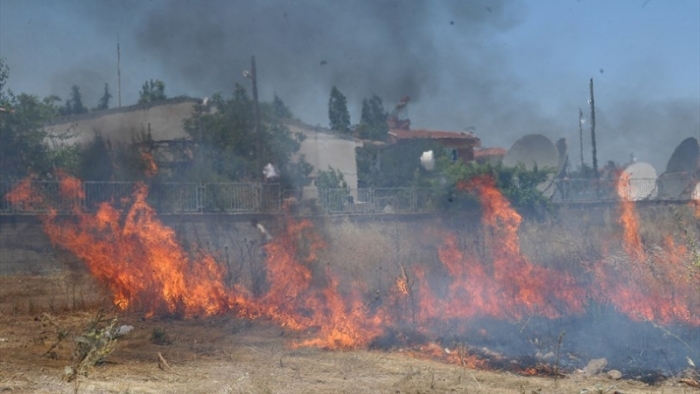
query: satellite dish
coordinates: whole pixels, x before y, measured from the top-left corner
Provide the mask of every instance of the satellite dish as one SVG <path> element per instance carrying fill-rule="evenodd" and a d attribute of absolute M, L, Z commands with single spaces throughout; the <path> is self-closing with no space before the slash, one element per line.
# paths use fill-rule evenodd
<path fill-rule="evenodd" d="M 658 178 L 658 196 L 662 199 L 687 199 L 692 197 L 696 187 L 696 175 L 700 170 L 700 146 L 697 139 L 693 137 L 689 137 L 680 143 L 673 153 L 667 164 L 666 171 Z"/>
<path fill-rule="evenodd" d="M 535 166 L 539 169 L 550 168 L 558 172 L 560 162 L 559 151 L 552 141 L 543 135 L 539 134 L 529 134 L 516 141 L 503 158 L 502 165 L 509 167 L 513 167 L 518 165 L 522 165 L 528 170 L 533 170 Z M 556 173 L 549 175 L 547 180 L 536 188 L 547 197 L 551 197 L 554 193 L 553 181 Z"/>
<path fill-rule="evenodd" d="M 629 187 L 618 188 L 618 194 L 621 198 L 632 201 L 636 201 L 653 199 L 657 197 L 657 188 L 656 184 L 657 176 L 657 172 L 651 164 L 643 162 L 637 162 L 626 167 L 622 172 L 620 176 L 621 180 L 626 179 L 629 183 Z"/>
<path fill-rule="evenodd" d="M 514 167 L 520 164 L 524 165 L 526 169 L 531 170 L 536 166 L 540 169 L 547 167 L 549 168 L 558 169 L 559 159 L 559 154 L 557 149 L 550 139 L 540 134 L 531 134 L 523 137 L 516 141 L 506 154 L 502 162 L 504 166 Z"/>
<path fill-rule="evenodd" d="M 668 162 L 665 173 L 693 172 L 700 169 L 700 146 L 697 139 L 693 137 L 689 137 L 681 142 L 676 148 Z"/>

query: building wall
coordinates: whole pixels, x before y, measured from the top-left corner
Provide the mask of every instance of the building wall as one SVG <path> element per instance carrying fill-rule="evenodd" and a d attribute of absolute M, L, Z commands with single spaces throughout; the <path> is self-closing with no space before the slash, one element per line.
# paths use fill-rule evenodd
<path fill-rule="evenodd" d="M 76 136 L 68 140 L 69 143 L 78 142 L 85 143 L 94 138 L 96 131 L 113 143 L 130 143 L 133 136 L 150 131 L 154 140 L 164 140 L 182 138 L 187 136 L 183 127 L 183 122 L 192 116 L 199 100 L 195 99 L 182 98 L 169 100 L 164 103 L 138 105 L 114 109 L 58 119 L 56 123 L 47 126 L 48 132 L 55 134 L 67 132 Z"/>
<path fill-rule="evenodd" d="M 302 142 L 299 155 L 304 155 L 307 162 L 314 167 L 314 171 L 311 175 L 315 177 L 320 170 L 327 171 L 331 167 L 341 172 L 349 188 L 353 189 L 357 189 L 358 182 L 356 156 L 356 148 L 362 146 L 362 142 L 354 138 L 339 135 L 329 130 L 305 125 L 299 122 L 292 121 L 287 124 L 292 133 L 302 132 L 307 138 Z"/>

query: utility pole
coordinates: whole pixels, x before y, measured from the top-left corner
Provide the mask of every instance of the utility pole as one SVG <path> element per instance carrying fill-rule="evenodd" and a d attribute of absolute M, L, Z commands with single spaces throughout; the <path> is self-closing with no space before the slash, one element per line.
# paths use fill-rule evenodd
<path fill-rule="evenodd" d="M 591 78 L 589 83 L 590 91 L 590 97 L 591 123 L 591 131 L 592 147 L 592 151 L 593 169 L 595 178 L 597 179 L 599 178 L 597 156 L 596 138 L 595 131 L 595 112 L 594 91 L 593 78 Z"/>
<path fill-rule="evenodd" d="M 117 58 L 118 62 L 117 66 L 118 78 L 118 105 L 120 109 L 122 105 L 121 96 L 121 81 L 120 60 L 120 47 L 119 38 L 118 36 L 117 49 Z"/>
<path fill-rule="evenodd" d="M 583 172 L 584 166 L 584 161 L 583 136 L 583 129 L 582 127 L 585 120 L 584 119 L 583 113 L 581 108 L 579 108 L 579 128 L 580 150 L 580 155 L 581 169 Z"/>
<path fill-rule="evenodd" d="M 254 105 L 254 125 L 256 137 L 257 171 L 259 172 L 259 176 L 262 176 L 264 182 L 264 176 L 262 172 L 263 168 L 262 161 L 262 146 L 260 124 L 260 117 L 258 96 L 257 85 L 257 73 L 256 69 L 255 56 L 252 56 L 251 61 L 251 74 L 253 95 Z"/>

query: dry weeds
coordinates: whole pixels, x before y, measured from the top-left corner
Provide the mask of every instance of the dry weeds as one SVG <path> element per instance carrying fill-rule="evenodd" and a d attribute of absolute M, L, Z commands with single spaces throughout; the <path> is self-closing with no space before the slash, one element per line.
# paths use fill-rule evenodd
<path fill-rule="evenodd" d="M 234 319 L 226 316 L 197 320 L 143 319 L 141 315 L 123 314 L 119 316 L 119 323 L 133 325 L 135 330 L 117 341 L 116 348 L 103 364 L 93 367 L 88 377 L 79 377 L 73 384 L 64 380 L 65 367 L 71 365 L 73 344 L 65 341 L 55 348 L 55 356 L 49 357 L 45 354 L 54 342 L 55 331 L 40 324 L 39 314 L 49 310 L 48 298 L 36 298 L 36 314 L 26 310 L 12 312 L 15 303 L 42 289 L 59 288 L 64 276 L 38 277 L 0 277 L 0 390 L 15 393 L 340 393 L 440 393 L 454 392 L 485 393 L 579 393 L 582 389 L 614 386 L 620 393 L 660 393 L 671 394 L 690 393 L 690 388 L 679 380 L 665 382 L 662 386 L 650 387 L 636 381 L 615 381 L 602 377 L 588 377 L 581 374 L 573 374 L 557 381 L 545 378 L 519 376 L 506 372 L 473 370 L 428 360 L 416 359 L 399 352 L 363 351 L 330 352 L 312 348 L 292 349 L 287 346 L 289 342 L 303 337 L 305 333 L 289 332 L 269 323 Z M 54 317 L 62 327 L 81 327 L 94 318 L 95 310 L 67 309 Z M 155 329 L 164 330 L 171 340 L 169 344 L 160 345 L 152 342 L 152 335 Z M 59 293 L 55 302 L 71 306 L 72 301 Z M 83 280 L 86 287 L 93 286 L 87 276 Z"/>

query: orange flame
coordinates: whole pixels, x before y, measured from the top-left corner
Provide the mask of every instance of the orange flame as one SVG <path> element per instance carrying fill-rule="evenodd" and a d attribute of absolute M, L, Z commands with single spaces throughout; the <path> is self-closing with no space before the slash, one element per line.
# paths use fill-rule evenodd
<path fill-rule="evenodd" d="M 76 210 L 77 220 L 58 223 L 55 216 L 48 217 L 44 224 L 45 230 L 52 242 L 71 251 L 85 262 L 92 274 L 112 290 L 115 305 L 123 309 L 134 307 L 143 310 L 149 315 L 156 313 L 165 313 L 185 316 L 210 315 L 232 309 L 236 299 L 226 292 L 223 285 L 223 272 L 210 255 L 204 255 L 198 258 L 191 257 L 177 242 L 174 231 L 161 223 L 156 217 L 155 212 L 146 202 L 148 188 L 143 184 L 136 185 L 131 206 L 125 216 L 107 203 L 102 203 L 96 214 L 90 215 Z M 72 194 L 80 184 L 76 178 L 64 177 L 61 182 L 61 190 Z"/>
<path fill-rule="evenodd" d="M 667 237 L 661 252 L 656 256 L 648 256 L 644 253 L 639 232 L 639 224 L 634 202 L 629 201 L 629 183 L 625 176 L 621 176 L 618 186 L 618 192 L 621 197 L 619 222 L 623 228 L 624 249 L 631 261 L 611 261 L 595 263 L 591 269 L 598 287 L 591 292 L 595 299 L 612 303 L 618 310 L 626 314 L 632 319 L 653 321 L 666 324 L 678 321 L 694 325 L 700 325 L 700 318 L 696 311 L 700 309 L 700 299 L 697 292 L 697 285 L 700 281 L 700 273 L 691 270 L 682 262 L 689 257 L 688 249 L 680 245 L 675 245 L 671 237 Z"/>
<path fill-rule="evenodd" d="M 147 204 L 148 187 L 141 183 L 137 185 L 124 213 L 104 202 L 94 215 L 82 212 L 80 202 L 83 198 L 80 180 L 61 174 L 60 190 L 64 200 L 72 204 L 75 217 L 59 221 L 50 205 L 28 179 L 22 182 L 5 197 L 12 203 L 47 210 L 43 226 L 52 242 L 71 251 L 84 261 L 94 276 L 112 291 L 114 303 L 120 308 L 141 311 L 148 315 L 165 314 L 193 317 L 229 312 L 241 317 L 270 319 L 290 329 L 314 332 L 313 338 L 296 342 L 293 346 L 317 346 L 330 349 L 365 348 L 394 324 L 406 323 L 408 318 L 421 333 L 430 335 L 439 322 L 462 321 L 477 316 L 516 319 L 534 315 L 549 317 L 583 313 L 586 296 L 610 302 L 620 311 L 634 318 L 669 323 L 679 321 L 700 326 L 700 298 L 695 287 L 700 281 L 700 273 L 690 274 L 683 261 L 689 250 L 667 239 L 662 260 L 637 259 L 634 264 L 605 261 L 588 264 L 590 280 L 578 281 L 570 274 L 534 264 L 521 253 L 518 232 L 522 219 L 488 177 L 479 177 L 458 187 L 475 193 L 481 202 L 487 256 L 481 257 L 476 251 L 461 245 L 454 234 L 436 232 L 443 240 L 437 251 L 443 268 L 450 276 L 446 287 L 438 289 L 430 282 L 427 267 L 402 268 L 386 302 L 374 307 L 363 301 L 363 286 L 354 284 L 346 291 L 330 267 L 318 271 L 318 256 L 326 244 L 310 222 L 286 216 L 280 224 L 281 230 L 265 247 L 266 288 L 256 297 L 239 285 L 232 288 L 225 285 L 225 271 L 210 254 L 202 252 L 188 253 L 177 241 L 175 232 L 157 219 L 155 211 Z M 480 366 L 481 360 L 468 353 L 447 351 L 433 344 L 408 352 L 469 366 Z M 633 218 L 635 225 L 624 227 L 631 240 L 639 228 L 632 204 L 620 212 Z"/>
<path fill-rule="evenodd" d="M 492 273 L 487 276 L 485 266 L 476 261 L 466 262 L 463 271 L 455 266 L 466 259 L 462 256 L 444 253 L 441 257 L 444 264 L 452 267 L 452 273 L 458 278 L 470 278 L 466 282 L 460 285 L 461 289 L 471 293 L 470 298 L 476 301 L 483 300 L 487 305 L 476 305 L 478 311 L 488 311 L 495 316 L 520 318 L 527 314 L 539 314 L 549 317 L 555 317 L 566 311 L 570 313 L 582 311 L 582 292 L 570 274 L 549 270 L 531 263 L 520 251 L 518 231 L 522 219 L 496 187 L 493 179 L 486 176 L 479 176 L 467 183 L 461 183 L 459 187 L 476 193 L 483 207 L 482 222 L 492 236 L 487 240 L 487 245 L 492 255 Z M 472 293 L 474 289 L 480 289 L 479 293 Z"/>
<path fill-rule="evenodd" d="M 620 214 L 618 222 L 623 228 L 623 246 L 628 256 L 637 261 L 644 259 L 644 254 L 643 247 L 639 233 L 639 220 L 635 208 L 635 204 L 631 197 L 631 191 L 629 174 L 623 172 L 619 177 L 617 185 L 618 194 L 620 197 L 620 202 L 619 206 Z"/>
<path fill-rule="evenodd" d="M 152 153 L 140 149 L 140 154 L 142 159 L 145 166 L 146 167 L 144 171 L 147 177 L 152 177 L 156 175 L 158 171 L 158 168 L 153 157 Z"/>

